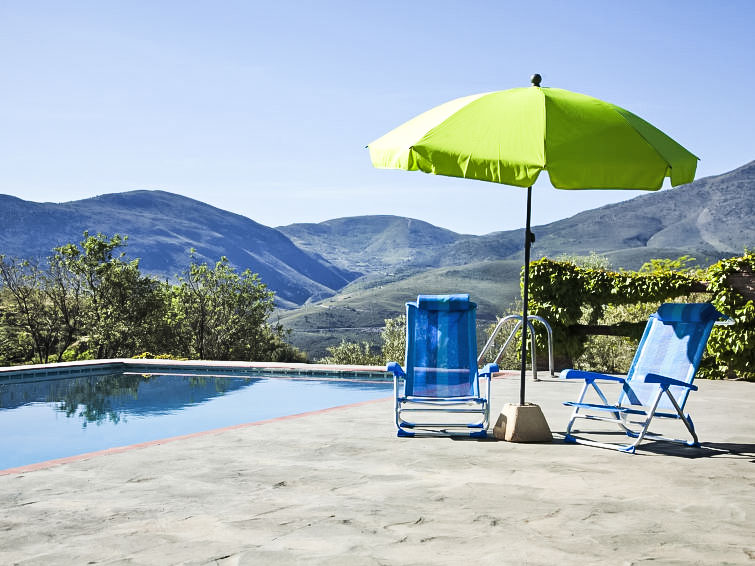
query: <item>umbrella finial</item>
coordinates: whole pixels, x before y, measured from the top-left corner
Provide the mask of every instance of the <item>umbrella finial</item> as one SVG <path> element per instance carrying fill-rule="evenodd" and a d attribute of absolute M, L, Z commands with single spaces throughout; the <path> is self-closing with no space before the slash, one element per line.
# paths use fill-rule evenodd
<path fill-rule="evenodd" d="M 542 79 L 541 75 L 536 73 L 537 74 L 532 75 L 531 79 L 532 86 L 539 87 L 542 80 Z"/>

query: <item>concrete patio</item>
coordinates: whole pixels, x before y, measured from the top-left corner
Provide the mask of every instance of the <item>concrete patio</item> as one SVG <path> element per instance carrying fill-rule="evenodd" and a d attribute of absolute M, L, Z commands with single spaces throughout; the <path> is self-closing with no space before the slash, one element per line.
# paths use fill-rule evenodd
<path fill-rule="evenodd" d="M 575 398 L 580 384 L 556 380 L 528 383 L 528 400 L 540 405 L 557 439 L 547 445 L 433 438 L 397 439 L 388 399 L 71 461 L 67 463 L 0 476 L 0 563 L 7 564 L 516 564 L 755 564 L 755 414 L 754 383 L 702 381 L 686 407 L 694 417 L 702 445 L 701 449 L 645 442 L 636 455 L 562 443 L 561 436 L 570 411 L 560 403 Z M 504 403 L 518 400 L 518 377 L 512 374 L 493 381 L 493 404 L 496 414 Z M 659 429 L 682 435 L 680 423 L 668 423 Z"/>

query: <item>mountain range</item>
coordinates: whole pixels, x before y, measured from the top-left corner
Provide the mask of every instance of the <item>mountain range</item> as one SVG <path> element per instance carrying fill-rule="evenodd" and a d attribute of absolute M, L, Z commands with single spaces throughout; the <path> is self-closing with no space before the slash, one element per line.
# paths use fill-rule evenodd
<path fill-rule="evenodd" d="M 677 257 L 684 254 L 697 254 L 704 264 L 724 256 L 742 253 L 744 246 L 755 243 L 755 228 L 752 223 L 755 213 L 755 161 L 744 166 L 722 175 L 704 178 L 684 186 L 642 195 L 626 201 L 582 212 L 569 218 L 533 228 L 537 236 L 533 251 L 534 256 L 583 255 L 594 251 L 608 256 L 616 267 L 636 268 L 652 257 Z M 336 219 L 316 224 L 293 224 L 277 228 L 300 247 L 312 252 L 341 267 L 363 272 L 382 271 L 399 267 L 441 267 L 475 262 L 523 258 L 523 229 L 498 232 L 480 236 L 462 235 L 414 219 L 385 216 L 369 216 Z"/>
<path fill-rule="evenodd" d="M 141 270 L 172 280 L 188 266 L 190 248 L 200 261 L 214 262 L 224 255 L 240 269 L 250 268 L 276 293 L 281 323 L 293 330 L 293 342 L 316 356 L 341 337 L 363 332 L 365 339 L 373 339 L 384 318 L 403 312 L 403 303 L 421 292 L 471 292 L 480 305 L 479 315 L 482 320 L 491 320 L 518 296 L 524 230 L 495 232 L 480 236 L 461 234 L 415 219 L 392 216 L 362 216 L 336 219 L 316 224 L 293 224 L 272 229 L 245 217 L 182 196 L 160 191 L 132 191 L 61 203 L 36 203 L 0 194 L 0 254 L 25 258 L 44 257 L 57 245 L 80 240 L 83 232 L 128 235 L 127 256 L 140 259 Z M 586 211 L 566 219 L 533 228 L 537 236 L 532 256 L 584 255 L 594 251 L 608 257 L 614 267 L 633 269 L 652 258 L 693 255 L 702 266 L 755 246 L 755 160 L 726 174 L 704 178 L 682 187 L 647 194 L 622 202 Z"/>
<path fill-rule="evenodd" d="M 243 216 L 222 210 L 192 199 L 161 191 L 130 191 L 63 203 L 35 203 L 0 194 L 0 253 L 23 258 L 36 258 L 48 256 L 53 247 L 69 242 L 80 242 L 84 230 L 111 236 L 116 233 L 128 236 L 127 256 L 140 259 L 140 266 L 145 272 L 172 279 L 185 270 L 189 263 L 189 251 L 194 248 L 197 260 L 213 263 L 225 255 L 237 267 L 259 273 L 263 281 L 276 292 L 281 305 L 289 307 L 332 295 L 360 274 L 340 268 L 296 246 L 282 233 Z"/>

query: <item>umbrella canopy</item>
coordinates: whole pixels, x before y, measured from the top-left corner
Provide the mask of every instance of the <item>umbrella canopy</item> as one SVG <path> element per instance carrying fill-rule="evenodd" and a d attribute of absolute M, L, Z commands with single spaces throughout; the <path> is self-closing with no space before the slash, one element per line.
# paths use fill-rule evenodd
<path fill-rule="evenodd" d="M 530 245 L 535 240 L 530 228 L 532 186 L 542 171 L 547 170 L 552 186 L 561 189 L 626 189 L 659 190 L 667 176 L 673 186 L 690 182 L 694 179 L 698 158 L 668 136 L 638 116 L 620 107 L 589 96 L 556 88 L 540 88 L 540 75 L 533 75 L 533 86 L 473 95 L 449 101 L 410 120 L 368 145 L 374 167 L 422 171 L 433 174 L 474 179 L 528 188 L 525 240 L 524 299 L 522 321 L 526 328 L 527 313 Z M 525 405 L 524 392 L 526 357 L 526 332 L 522 332 L 522 358 L 520 404 Z"/>
<path fill-rule="evenodd" d="M 660 189 L 665 177 L 670 177 L 673 186 L 690 182 L 694 179 L 698 158 L 665 134 L 638 116 L 620 107 L 586 95 L 555 88 L 528 87 L 468 96 L 447 102 L 412 119 L 368 145 L 374 167 L 422 171 L 441 175 L 475 179 L 523 187 L 532 186 L 542 171 L 547 169 L 552 186 L 562 189 Z"/>

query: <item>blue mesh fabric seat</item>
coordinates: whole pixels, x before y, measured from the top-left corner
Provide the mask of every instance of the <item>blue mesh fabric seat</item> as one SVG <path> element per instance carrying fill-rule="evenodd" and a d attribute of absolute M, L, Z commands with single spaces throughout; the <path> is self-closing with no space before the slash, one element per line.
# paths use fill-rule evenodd
<path fill-rule="evenodd" d="M 627 376 L 623 378 L 598 373 L 574 370 L 566 370 L 561 373 L 561 378 L 585 380 L 578 401 L 564 403 L 574 408 L 566 430 L 565 441 L 616 449 L 632 454 L 644 438 L 684 443 L 693 446 L 698 445 L 698 440 L 691 417 L 683 412 L 690 392 L 698 389 L 693 383 L 713 325 L 722 315 L 709 303 L 687 304 L 665 303 L 649 319 Z M 624 444 L 602 443 L 575 434 L 574 424 L 579 419 L 614 422 L 629 436 L 635 438 L 633 442 Z M 680 419 L 692 437 L 691 441 L 669 438 L 649 431 L 650 423 L 654 417 Z M 601 381 L 621 382 L 621 391 L 616 404 L 610 404 L 597 383 Z M 596 394 L 601 402 L 593 403 L 585 402 L 590 389 Z"/>
<path fill-rule="evenodd" d="M 450 295 L 419 295 L 417 301 L 406 303 L 407 321 L 407 343 L 404 369 L 396 362 L 389 363 L 387 370 L 394 373 L 395 417 L 399 436 L 414 436 L 418 434 L 485 436 L 489 421 L 490 375 L 499 369 L 493 363 L 478 371 L 476 332 L 476 304 L 470 301 L 467 294 Z M 481 395 L 479 377 L 485 377 L 487 384 L 485 393 Z M 438 420 L 437 414 L 442 414 L 444 420 Z M 413 415 L 410 420 L 404 415 Z"/>

